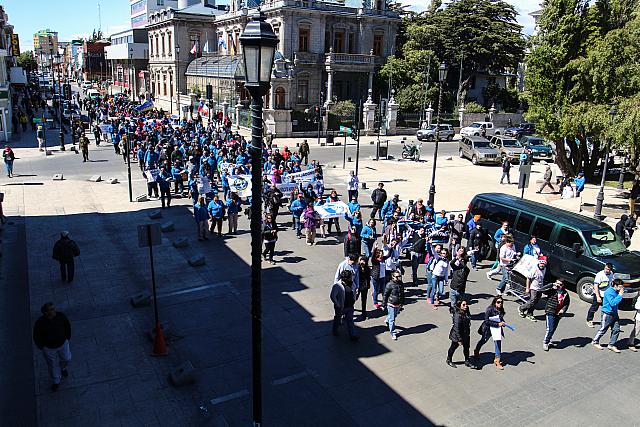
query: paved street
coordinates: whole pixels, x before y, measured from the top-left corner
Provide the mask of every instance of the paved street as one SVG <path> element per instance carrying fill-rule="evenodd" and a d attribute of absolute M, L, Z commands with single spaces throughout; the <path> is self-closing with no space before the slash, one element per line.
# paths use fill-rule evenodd
<path fill-rule="evenodd" d="M 160 221 L 174 221 L 176 230 L 166 233 L 155 253 L 161 319 L 168 329 L 169 357 L 151 358 L 151 343 L 146 336 L 154 323 L 152 307 L 132 308 L 127 300 L 138 292 L 150 289 L 148 251 L 137 247 L 136 225 L 148 221 L 148 213 L 158 208 L 160 202 L 128 203 L 125 166 L 110 146 L 90 146 L 91 163 L 82 163 L 80 155 L 56 150 L 48 158 L 34 148 L 33 135 L 26 135 L 16 148 L 15 179 L 0 178 L 5 196 L 4 208 L 11 221 L 3 230 L 3 276 L 28 286 L 28 295 L 10 295 L 15 318 L 37 319 L 41 304 L 51 299 L 71 320 L 73 329 L 71 374 L 56 394 L 51 393 L 44 359 L 29 341 L 31 325 L 26 321 L 3 333 L 3 343 L 11 342 L 17 354 L 32 355 L 33 365 L 21 365 L 4 353 L 2 366 L 16 375 L 15 383 L 26 384 L 34 377 L 33 393 L 29 401 L 29 388 L 20 391 L 23 406 L 32 401 L 39 426 L 133 425 L 247 425 L 251 418 L 249 244 L 248 221 L 241 216 L 239 236 L 198 242 L 188 200 L 176 200 Z M 562 425 L 634 424 L 638 411 L 629 399 L 640 377 L 637 355 L 624 350 L 621 355 L 595 350 L 588 344 L 595 331 L 583 324 L 587 306 L 573 295 L 569 316 L 561 322 L 556 337 L 558 346 L 547 353 L 540 348 L 545 325 L 517 317 L 515 301 L 507 303 L 507 321 L 517 328 L 505 336 L 505 371 L 495 371 L 491 342 L 483 350 L 481 371 L 472 371 L 459 364 L 455 370 L 444 364 L 451 320 L 446 308 L 435 311 L 423 299 L 424 285 L 408 290 L 408 303 L 399 318 L 400 338 L 393 342 L 385 329 L 382 310 L 357 326 L 362 339 L 357 343 L 331 335 L 332 306 L 329 300 L 329 288 L 343 249 L 337 238 L 320 239 L 318 246 L 308 247 L 290 231 L 282 232 L 276 248 L 276 266 L 263 266 L 265 425 L 388 425 L 389 418 L 403 425 Z M 453 210 L 465 209 L 471 193 L 502 190 L 496 168 L 479 168 L 447 159 L 447 149 L 441 151 L 437 205 Z M 369 182 L 395 175 L 388 185 L 390 193 L 425 196 L 431 163 L 381 162 L 372 170 L 374 162 L 362 161 L 362 177 Z M 58 267 L 49 255 L 61 229 L 68 229 L 81 248 L 74 284 L 60 283 Z M 495 285 L 484 277 L 485 267 L 471 274 L 468 288 L 473 317 L 472 342 L 479 338 L 475 332 Z M 339 167 L 327 169 L 327 183 L 342 183 L 341 147 L 312 147 L 312 156 Z M 197 383 L 174 389 L 166 379 L 171 370 L 188 360 L 196 367 Z M 196 253 L 206 255 L 206 267 L 191 268 L 185 261 Z M 147 189 L 134 163 L 134 196 Z M 94 174 L 119 178 L 120 184 L 87 181 Z M 190 246 L 179 250 L 170 244 L 179 236 L 189 236 Z M 624 338 L 630 331 L 629 312 L 622 312 Z M 64 172 L 65 181 L 51 181 L 54 172 Z M 26 244 L 26 268 L 18 262 Z M 16 292 L 16 286 L 4 286 L 5 292 Z M 463 361 L 460 349 L 453 360 Z"/>

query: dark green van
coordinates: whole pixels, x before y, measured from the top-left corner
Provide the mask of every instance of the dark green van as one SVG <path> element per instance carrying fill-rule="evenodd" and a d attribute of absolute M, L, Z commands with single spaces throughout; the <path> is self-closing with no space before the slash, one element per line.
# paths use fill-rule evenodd
<path fill-rule="evenodd" d="M 548 274 L 576 286 L 576 291 L 584 301 L 591 302 L 593 280 L 596 274 L 603 269 L 605 263 L 609 262 L 613 265 L 616 276 L 625 282 L 625 298 L 634 298 L 640 290 L 640 253 L 628 250 L 608 224 L 598 220 L 540 203 L 501 193 L 482 193 L 474 197 L 467 210 L 467 221 L 474 215 L 481 215 L 480 222 L 492 237 L 503 221 L 508 221 L 513 233 L 517 251 L 521 252 L 529 240 L 531 235 L 535 235 L 542 252 L 548 257 Z"/>

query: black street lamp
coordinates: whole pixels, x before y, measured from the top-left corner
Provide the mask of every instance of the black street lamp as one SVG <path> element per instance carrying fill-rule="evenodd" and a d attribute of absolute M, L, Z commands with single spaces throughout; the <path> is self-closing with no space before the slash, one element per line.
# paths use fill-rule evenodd
<path fill-rule="evenodd" d="M 594 213 L 594 218 L 602 221 L 606 217 L 602 213 L 602 208 L 604 200 L 604 188 L 606 177 L 607 169 L 609 158 L 609 142 L 608 140 L 605 146 L 606 153 L 602 170 L 602 175 L 600 188 L 596 200 L 596 205 Z M 609 112 L 610 124 L 613 126 L 617 113 L 617 109 L 614 105 Z"/>
<path fill-rule="evenodd" d="M 58 84 L 58 100 L 59 106 L 60 128 L 59 136 L 60 140 L 60 150 L 65 152 L 64 137 L 63 112 L 63 93 L 61 84 L 61 80 L 60 61 L 61 55 L 59 50 L 55 56 L 57 60 L 58 70 L 57 76 Z"/>
<path fill-rule="evenodd" d="M 448 72 L 448 67 L 444 61 L 439 68 L 439 96 L 436 127 L 435 144 L 433 159 L 432 174 L 428 203 L 432 208 L 434 205 L 434 200 L 436 191 L 435 186 L 435 181 L 437 160 L 440 132 L 440 120 L 442 104 L 442 89 L 443 85 L 446 80 Z"/>
<path fill-rule="evenodd" d="M 262 335 L 261 282 L 261 257 L 262 185 L 263 107 L 263 98 L 269 90 L 275 51 L 278 41 L 271 25 L 265 21 L 265 15 L 259 10 L 251 18 L 240 37 L 243 55 L 245 82 L 245 87 L 252 97 L 250 106 L 252 122 L 251 142 L 250 146 L 252 177 L 251 222 L 251 306 L 252 328 L 252 394 L 253 422 L 254 426 L 260 426 L 262 421 L 262 365 L 261 361 Z"/>
<path fill-rule="evenodd" d="M 176 44 L 176 56 L 175 54 L 176 62 L 176 88 L 177 102 L 177 106 L 179 121 L 182 117 L 180 111 L 180 82 L 179 77 L 180 73 L 179 66 L 179 62 L 180 46 Z"/>
<path fill-rule="evenodd" d="M 135 87 L 135 68 L 133 65 L 133 49 L 132 46 L 129 50 L 129 68 L 128 72 L 129 76 L 129 89 L 132 101 L 134 100 L 133 88 Z"/>

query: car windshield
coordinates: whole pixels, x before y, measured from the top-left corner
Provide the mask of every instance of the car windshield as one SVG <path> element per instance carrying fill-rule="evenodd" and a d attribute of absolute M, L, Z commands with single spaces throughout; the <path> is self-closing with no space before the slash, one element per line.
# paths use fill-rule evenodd
<path fill-rule="evenodd" d="M 480 128 L 482 125 L 479 123 L 473 123 L 468 127 L 473 128 Z"/>
<path fill-rule="evenodd" d="M 434 130 L 436 129 L 436 125 L 431 125 L 427 127 L 427 130 Z"/>
<path fill-rule="evenodd" d="M 473 144 L 475 148 L 489 148 L 489 142 L 487 141 L 475 141 Z"/>
<path fill-rule="evenodd" d="M 613 256 L 621 254 L 627 250 L 624 244 L 621 242 L 612 229 L 608 228 L 606 229 L 596 230 L 584 233 L 591 250 L 595 256 Z"/>
<path fill-rule="evenodd" d="M 537 146 L 542 146 L 544 145 L 544 141 L 543 139 L 535 138 L 531 138 L 533 139 L 528 139 L 527 142 L 528 145 Z"/>
<path fill-rule="evenodd" d="M 515 139 L 503 139 L 502 142 L 503 146 L 506 147 L 521 147 L 521 144 Z"/>

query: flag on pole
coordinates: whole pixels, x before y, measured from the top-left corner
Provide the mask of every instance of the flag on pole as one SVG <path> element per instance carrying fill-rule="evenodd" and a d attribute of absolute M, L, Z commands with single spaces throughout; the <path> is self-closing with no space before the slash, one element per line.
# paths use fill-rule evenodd
<path fill-rule="evenodd" d="M 197 42 L 195 42 L 191 50 L 190 49 L 190 53 L 196 55 L 197 51 Z"/>
<path fill-rule="evenodd" d="M 225 49 L 227 49 L 227 46 L 225 41 L 221 36 L 218 40 L 218 44 L 219 48 L 221 46 Z"/>
<path fill-rule="evenodd" d="M 209 53 L 208 34 L 208 32 L 205 32 L 205 43 L 203 47 L 203 52 Z"/>

